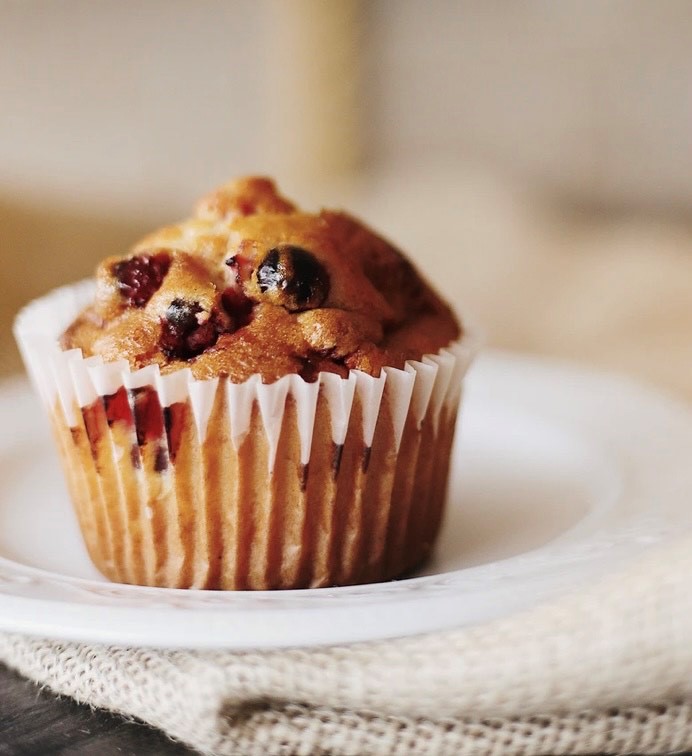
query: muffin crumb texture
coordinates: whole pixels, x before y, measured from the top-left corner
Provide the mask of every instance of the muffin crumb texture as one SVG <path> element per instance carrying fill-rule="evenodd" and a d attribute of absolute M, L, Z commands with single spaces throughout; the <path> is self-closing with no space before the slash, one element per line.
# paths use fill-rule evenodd
<path fill-rule="evenodd" d="M 461 328 L 450 309 L 397 249 L 348 214 L 326 210 L 314 215 L 302 212 L 278 193 L 272 181 L 264 178 L 247 178 L 228 183 L 198 202 L 193 218 L 147 235 L 126 256 L 106 259 L 97 270 L 97 292 L 94 302 L 83 311 L 62 336 L 61 347 L 81 349 L 85 357 L 100 355 L 106 362 L 125 358 L 133 369 L 157 363 L 164 374 L 187 366 L 198 379 L 227 376 L 237 384 L 258 373 L 267 384 L 287 374 L 297 374 L 312 382 L 322 370 L 346 376 L 354 368 L 377 377 L 384 366 L 402 367 L 405 361 L 438 351 L 460 336 Z"/>

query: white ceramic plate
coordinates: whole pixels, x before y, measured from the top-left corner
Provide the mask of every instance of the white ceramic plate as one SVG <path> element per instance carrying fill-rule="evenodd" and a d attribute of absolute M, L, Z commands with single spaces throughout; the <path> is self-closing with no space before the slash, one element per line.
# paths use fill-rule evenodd
<path fill-rule="evenodd" d="M 263 648 L 328 644 L 401 636 L 482 622 L 528 607 L 608 574 L 649 547 L 692 528 L 692 463 L 692 414 L 684 407 L 622 379 L 551 362 L 493 353 L 480 358 L 469 374 L 462 433 L 454 452 L 448 514 L 433 561 L 411 579 L 356 587 L 276 592 L 206 592 L 147 588 L 108 583 L 89 562 L 68 501 L 46 423 L 26 383 L 17 381 L 0 385 L 0 629 L 82 641 L 172 647 Z"/>

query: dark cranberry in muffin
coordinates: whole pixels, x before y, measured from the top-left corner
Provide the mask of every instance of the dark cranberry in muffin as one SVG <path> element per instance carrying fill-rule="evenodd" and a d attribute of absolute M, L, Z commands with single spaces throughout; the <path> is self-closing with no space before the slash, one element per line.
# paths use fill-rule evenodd
<path fill-rule="evenodd" d="M 113 267 L 113 274 L 117 282 L 119 290 L 128 302 L 135 307 L 143 307 L 160 287 L 170 265 L 170 258 L 168 254 L 162 252 L 155 254 L 140 254 L 116 263 Z"/>

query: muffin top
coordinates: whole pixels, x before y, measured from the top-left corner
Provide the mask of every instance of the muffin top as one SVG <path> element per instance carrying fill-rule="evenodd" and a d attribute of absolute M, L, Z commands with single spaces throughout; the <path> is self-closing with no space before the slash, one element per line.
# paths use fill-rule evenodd
<path fill-rule="evenodd" d="M 346 376 L 351 368 L 377 376 L 383 366 L 402 367 L 405 361 L 438 351 L 460 336 L 461 328 L 450 307 L 438 296 L 401 252 L 361 223 L 343 212 L 324 210 L 317 214 L 302 213 L 265 178 L 249 177 L 226 184 L 197 202 L 194 217 L 146 236 L 126 256 L 108 258 L 97 267 L 95 299 L 66 330 L 61 339 L 63 349 L 80 348 L 85 356 L 101 355 L 106 362 L 125 358 L 133 369 L 157 363 L 164 373 L 188 366 L 198 379 L 225 375 L 239 383 L 258 372 L 267 384 L 294 372 L 312 382 L 322 370 Z"/>

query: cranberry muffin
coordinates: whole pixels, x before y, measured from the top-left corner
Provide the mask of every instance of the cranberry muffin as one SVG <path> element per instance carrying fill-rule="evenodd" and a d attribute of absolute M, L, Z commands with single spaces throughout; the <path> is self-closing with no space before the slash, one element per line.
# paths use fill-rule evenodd
<path fill-rule="evenodd" d="M 125 256 L 106 259 L 97 269 L 95 285 L 55 293 L 26 308 L 15 327 L 30 369 L 51 413 L 70 490 L 92 561 L 111 580 L 151 586 L 232 589 L 301 588 L 386 580 L 411 570 L 429 554 L 440 524 L 462 375 L 468 363 L 468 352 L 456 346 L 464 335 L 455 314 L 397 249 L 348 214 L 325 210 L 315 215 L 300 211 L 265 178 L 246 178 L 227 184 L 199 201 L 192 218 L 148 235 Z M 36 339 L 38 313 L 54 308 L 52 349 Z"/>

